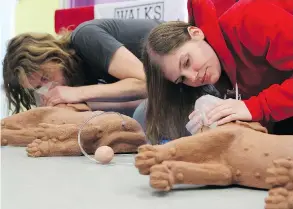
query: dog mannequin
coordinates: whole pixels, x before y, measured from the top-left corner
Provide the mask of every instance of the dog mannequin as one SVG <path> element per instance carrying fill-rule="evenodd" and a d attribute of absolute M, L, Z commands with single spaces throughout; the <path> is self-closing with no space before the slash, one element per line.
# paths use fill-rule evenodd
<path fill-rule="evenodd" d="M 93 112 L 84 104 L 63 104 L 56 107 L 39 107 L 4 118 L 1 122 L 1 146 L 27 146 L 27 152 L 29 156 L 34 157 L 61 156 L 68 156 L 81 155 L 81 151 L 77 139 L 78 133 L 80 126 L 86 120 L 95 114 L 104 113 L 99 111 Z M 93 154 L 98 147 L 103 146 L 111 146 L 115 153 L 129 153 L 136 152 L 138 146 L 146 143 L 144 132 L 138 122 L 128 116 L 112 113 L 110 114 L 103 114 L 92 119 L 84 128 L 81 135 L 84 150 L 89 154 Z M 124 120 L 124 125 L 121 124 Z"/>
<path fill-rule="evenodd" d="M 267 129 L 257 123 L 252 123 L 236 121 L 228 124 L 211 129 L 207 127 L 202 127 L 198 133 L 194 135 L 177 139 L 162 145 L 143 145 L 139 147 L 136 159 L 135 164 L 141 174 L 146 175 L 150 175 L 150 185 L 155 189 L 162 191 L 168 191 L 172 189 L 173 185 L 178 184 L 213 185 L 231 185 L 235 184 L 245 186 L 266 189 L 270 189 L 268 198 L 266 200 L 266 208 L 293 209 L 293 136 L 280 136 L 267 134 Z"/>

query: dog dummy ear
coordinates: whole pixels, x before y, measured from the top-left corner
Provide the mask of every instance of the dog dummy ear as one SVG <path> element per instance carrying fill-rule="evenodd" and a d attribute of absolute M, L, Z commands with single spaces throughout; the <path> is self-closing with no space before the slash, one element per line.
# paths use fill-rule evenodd
<path fill-rule="evenodd" d="M 257 131 L 265 133 L 268 133 L 268 130 L 259 123 L 257 122 L 248 122 L 240 121 L 236 121 L 236 124 L 238 124 L 245 127 L 250 128 Z"/>

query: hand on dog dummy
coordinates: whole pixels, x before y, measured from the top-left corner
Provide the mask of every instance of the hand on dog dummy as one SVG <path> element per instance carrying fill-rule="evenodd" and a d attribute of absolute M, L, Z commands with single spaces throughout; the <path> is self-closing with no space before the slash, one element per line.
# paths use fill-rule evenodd
<path fill-rule="evenodd" d="M 201 128 L 204 126 L 208 126 L 208 124 L 206 116 L 206 111 L 217 104 L 217 102 L 221 101 L 222 99 L 209 95 L 205 95 L 196 100 L 194 108 L 194 110 L 189 116 L 189 121 L 186 125 L 186 128 L 192 135 L 196 133 Z M 216 127 L 216 121 L 214 124 L 210 125 L 210 127 Z"/>
<path fill-rule="evenodd" d="M 34 91 L 34 95 L 36 102 L 37 107 L 41 107 L 45 105 L 44 104 L 45 94 L 50 90 L 55 87 L 59 85 L 57 82 L 50 82 L 44 85 L 40 88 Z M 71 109 L 75 111 L 82 112 L 87 111 L 91 111 L 90 107 L 87 104 L 83 103 L 60 103 L 53 106 L 58 107 L 64 108 Z"/>
<path fill-rule="evenodd" d="M 79 112 L 92 111 L 91 109 L 87 104 L 83 103 L 77 103 L 73 104 L 58 104 L 53 107 L 57 107 L 64 108 L 75 110 L 73 111 Z"/>

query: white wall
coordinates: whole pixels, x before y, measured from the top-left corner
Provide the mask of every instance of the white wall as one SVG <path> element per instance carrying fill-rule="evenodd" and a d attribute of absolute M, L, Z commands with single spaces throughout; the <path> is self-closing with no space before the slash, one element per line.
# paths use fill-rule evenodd
<path fill-rule="evenodd" d="M 8 0 L 10 1 L 1 0 L 0 15 L 0 23 L 1 27 L 0 36 L 0 56 L 1 64 L 0 71 L 1 77 L 0 81 L 1 87 L 1 93 L 0 97 L 1 107 L 0 106 L 1 114 L 1 119 L 8 116 L 9 111 L 8 110 L 8 106 L 6 97 L 3 88 L 2 89 L 3 83 L 3 69 L 2 64 L 6 49 L 7 42 L 10 38 L 14 36 L 15 32 L 15 10 L 17 2 L 17 0 Z"/>

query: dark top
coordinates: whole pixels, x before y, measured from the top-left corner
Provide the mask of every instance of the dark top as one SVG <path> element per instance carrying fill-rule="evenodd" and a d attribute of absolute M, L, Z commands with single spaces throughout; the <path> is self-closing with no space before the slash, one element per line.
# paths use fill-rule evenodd
<path fill-rule="evenodd" d="M 97 84 L 99 79 L 103 80 L 107 83 L 112 83 L 117 81 L 118 79 L 108 74 L 109 67 L 112 56 L 119 47 L 124 46 L 138 58 L 141 59 L 141 51 L 144 40 L 150 31 L 155 27 L 161 23 L 157 20 L 131 19 L 124 20 L 122 19 L 95 19 L 81 24 L 72 32 L 71 42 L 72 40 L 72 46 L 85 63 L 84 70 L 83 68 L 86 78 L 86 84 Z"/>

